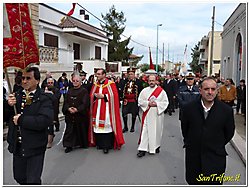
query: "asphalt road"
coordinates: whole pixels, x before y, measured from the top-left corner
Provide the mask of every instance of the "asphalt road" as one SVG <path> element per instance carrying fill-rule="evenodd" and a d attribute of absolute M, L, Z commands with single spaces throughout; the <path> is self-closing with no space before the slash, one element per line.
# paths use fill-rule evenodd
<path fill-rule="evenodd" d="M 97 150 L 96 148 L 80 149 L 75 149 L 71 152 L 66 154 L 60 141 L 63 132 L 64 122 L 60 122 L 62 126 L 60 132 L 57 133 L 54 141 L 53 147 L 46 152 L 45 162 L 42 179 L 42 183 L 45 185 L 127 185 L 166 185 L 186 185 L 184 177 L 184 154 L 180 125 L 178 118 L 178 110 L 171 116 L 165 115 L 165 123 L 163 136 L 160 153 L 153 155 L 146 154 L 143 158 L 138 158 L 136 157 L 140 127 L 140 123 L 137 118 L 135 132 L 133 133 L 128 132 L 124 134 L 126 143 L 121 150 L 111 151 L 107 154 L 103 154 L 102 150 Z M 243 163 L 230 143 L 226 146 L 228 151 L 226 176 L 239 176 L 239 181 L 231 182 L 225 182 L 226 185 L 246 185 L 246 169 Z M 17 184 L 13 178 L 12 168 L 12 156 L 7 150 L 7 144 L 5 140 L 3 148 L 3 185 L 15 185 Z"/>

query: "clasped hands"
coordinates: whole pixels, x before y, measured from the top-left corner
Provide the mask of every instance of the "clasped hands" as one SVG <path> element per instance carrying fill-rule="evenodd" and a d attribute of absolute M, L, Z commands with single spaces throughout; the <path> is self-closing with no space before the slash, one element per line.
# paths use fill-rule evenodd
<path fill-rule="evenodd" d="M 158 104 L 154 101 L 149 101 L 149 105 L 148 103 L 149 107 L 156 107 L 157 105 Z"/>
<path fill-rule="evenodd" d="M 77 108 L 73 107 L 71 107 L 68 109 L 71 114 L 73 114 L 77 112 L 78 112 Z"/>
<path fill-rule="evenodd" d="M 94 96 L 99 99 L 100 99 L 104 98 L 104 94 L 98 93 L 94 93 Z"/>

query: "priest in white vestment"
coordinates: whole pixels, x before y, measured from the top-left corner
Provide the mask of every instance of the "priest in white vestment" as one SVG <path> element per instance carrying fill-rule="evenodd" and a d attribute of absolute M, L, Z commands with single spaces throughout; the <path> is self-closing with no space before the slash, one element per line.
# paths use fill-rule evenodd
<path fill-rule="evenodd" d="M 137 155 L 138 157 L 142 157 L 144 156 L 146 152 L 148 152 L 152 154 L 159 153 L 160 151 L 161 137 L 162 139 L 164 120 L 164 112 L 168 105 L 169 104 L 166 92 L 159 86 L 156 85 L 156 75 L 150 75 L 148 79 L 148 82 L 149 86 L 143 89 L 140 94 L 138 100 L 138 104 L 141 108 L 143 112 L 142 121 L 142 126 L 139 143 L 138 151 Z"/>

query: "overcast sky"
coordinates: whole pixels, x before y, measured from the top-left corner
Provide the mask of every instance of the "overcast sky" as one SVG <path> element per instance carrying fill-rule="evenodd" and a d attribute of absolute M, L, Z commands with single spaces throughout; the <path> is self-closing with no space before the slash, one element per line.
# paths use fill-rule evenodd
<path fill-rule="evenodd" d="M 127 26 L 123 35 L 130 36 L 135 41 L 144 45 L 140 45 L 131 41 L 129 47 L 134 47 L 133 54 L 140 55 L 145 55 L 141 62 L 142 63 L 149 63 L 148 50 L 148 46 L 151 47 L 153 63 L 157 62 L 156 61 L 157 27 L 158 23 L 163 25 L 158 27 L 159 53 L 158 63 L 162 63 L 163 42 L 164 44 L 164 59 L 168 61 L 168 45 L 169 47 L 169 60 L 176 62 L 179 61 L 183 61 L 185 45 L 187 44 L 187 53 L 188 61 L 191 61 L 191 50 L 205 34 L 206 36 L 211 29 L 213 5 L 215 8 L 215 31 L 223 31 L 223 25 L 227 20 L 239 4 L 239 2 L 218 2 L 213 1 L 213 3 L 207 2 L 193 2 L 184 1 L 180 2 L 158 1 L 135 1 L 83 1 L 79 4 L 96 16 L 102 20 L 101 13 L 105 15 L 113 4 L 118 12 L 123 11 L 124 15 L 127 20 L 125 24 Z M 72 7 L 72 3 L 45 3 L 65 13 L 67 13 Z M 90 15 L 89 23 L 100 28 L 100 21 Z M 77 4 L 73 16 L 78 18 L 80 8 Z"/>

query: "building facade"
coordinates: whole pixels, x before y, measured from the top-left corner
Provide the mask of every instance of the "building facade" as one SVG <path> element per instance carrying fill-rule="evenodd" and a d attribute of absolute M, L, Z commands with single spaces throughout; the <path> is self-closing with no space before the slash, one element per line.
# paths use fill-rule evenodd
<path fill-rule="evenodd" d="M 105 68 L 105 63 L 108 58 L 108 39 L 106 33 L 102 30 L 91 25 L 85 20 L 80 19 L 69 16 L 69 17 L 64 13 L 57 10 L 45 4 L 41 3 L 39 5 L 39 41 L 40 63 L 40 68 L 42 72 L 46 72 L 48 69 L 53 75 L 60 74 L 66 72 L 70 73 L 77 69 L 77 70 L 82 69 L 88 73 L 87 76 L 94 74 L 95 69 L 100 68 Z M 61 76 L 58 75 L 54 77 Z"/>
<path fill-rule="evenodd" d="M 239 80 L 247 78 L 246 77 L 246 67 L 247 61 L 246 57 L 247 47 L 246 43 L 247 41 L 247 27 L 246 22 L 247 18 L 246 7 L 246 3 L 240 3 L 238 6 L 225 23 L 224 22 L 223 28 L 223 32 L 221 33 L 222 39 L 222 52 L 221 59 L 222 57 L 221 68 L 221 76 L 225 78 L 232 78 L 236 85 L 239 84 Z"/>
<path fill-rule="evenodd" d="M 219 74 L 220 72 L 221 53 L 222 46 L 221 45 L 221 31 L 214 31 L 213 53 L 213 58 L 212 65 L 211 64 L 211 44 L 212 46 L 211 40 L 212 36 L 212 32 L 210 31 L 207 36 L 202 37 L 199 48 L 200 53 L 199 62 L 200 66 L 201 64 L 202 71 L 202 75 L 212 75 Z M 210 72 L 210 66 L 212 66 L 212 70 L 211 74 Z"/>

